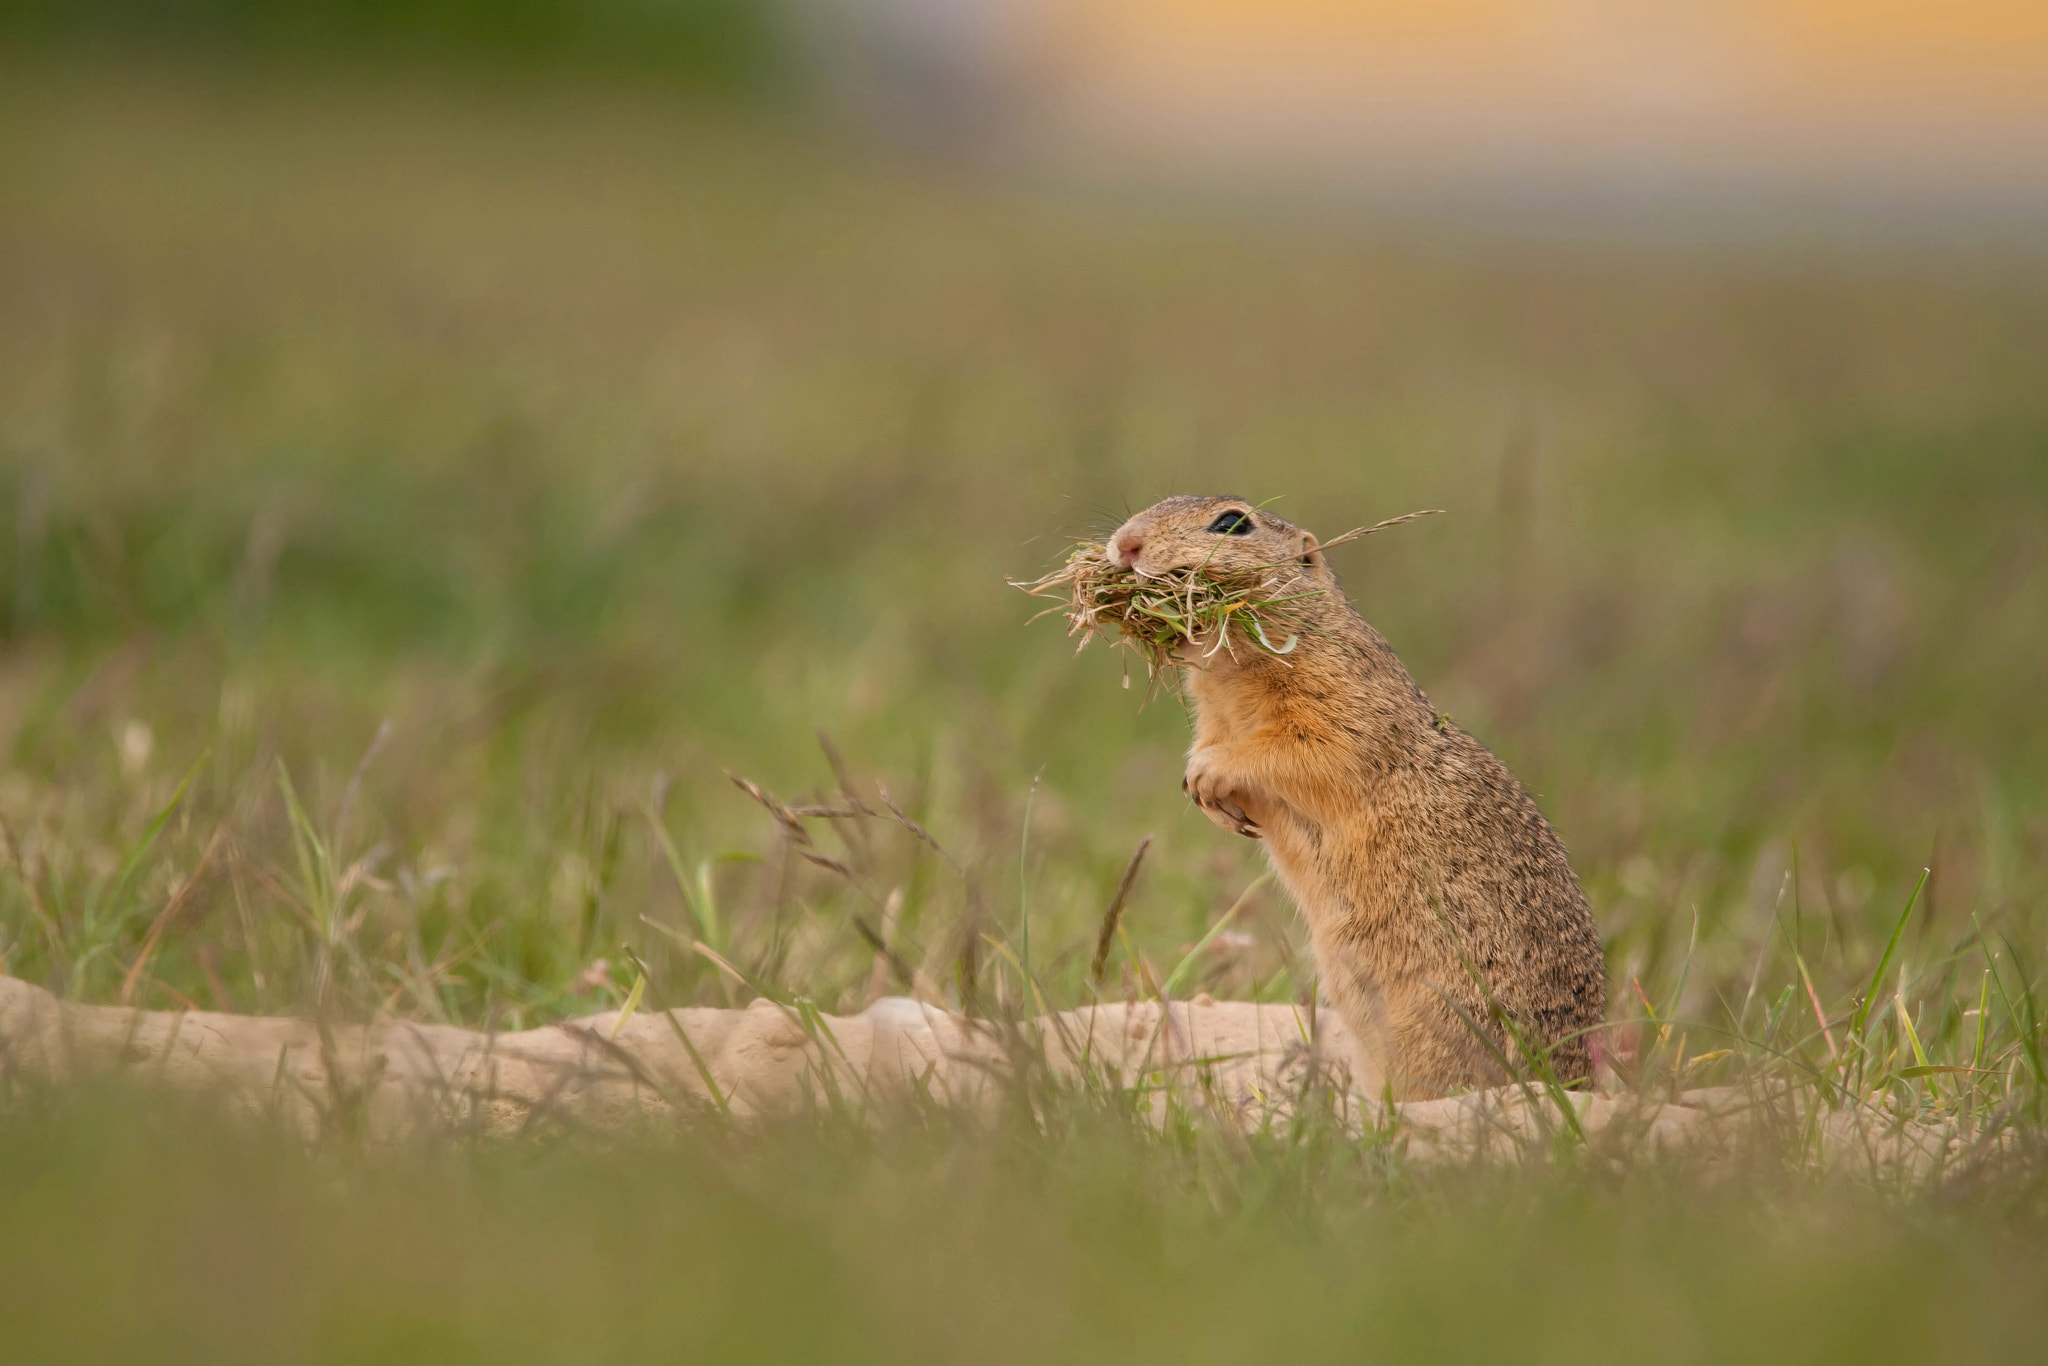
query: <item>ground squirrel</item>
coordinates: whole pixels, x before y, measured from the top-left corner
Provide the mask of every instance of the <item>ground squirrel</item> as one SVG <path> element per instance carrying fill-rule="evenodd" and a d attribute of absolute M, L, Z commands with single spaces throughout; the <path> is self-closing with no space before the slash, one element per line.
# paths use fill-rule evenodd
<path fill-rule="evenodd" d="M 1498 1014 L 1504 1012 L 1566 1082 L 1590 1076 L 1604 1009 L 1605 962 L 1585 897 L 1556 834 L 1516 778 L 1489 750 L 1434 709 L 1387 642 L 1347 602 L 1314 536 L 1238 498 L 1174 497 L 1131 517 L 1106 543 L 1109 560 L 1146 576 L 1205 565 L 1224 572 L 1268 565 L 1299 582 L 1281 590 L 1311 594 L 1289 605 L 1299 623 L 1298 644 L 1282 657 L 1236 631 L 1224 649 L 1207 639 L 1180 651 L 1196 718 L 1183 789 L 1218 826 L 1265 842 L 1270 860 L 1306 919 L 1322 987 L 1400 1099 L 1506 1081 L 1496 1049 L 1521 1071 L 1521 1053 Z"/>

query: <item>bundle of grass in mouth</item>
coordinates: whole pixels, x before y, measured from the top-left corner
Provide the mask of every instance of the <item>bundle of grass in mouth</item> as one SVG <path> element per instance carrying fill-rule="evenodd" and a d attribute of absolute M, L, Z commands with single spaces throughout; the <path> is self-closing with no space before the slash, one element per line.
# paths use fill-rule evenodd
<path fill-rule="evenodd" d="M 1011 583 L 1034 597 L 1064 599 L 1038 616 L 1061 613 L 1070 624 L 1069 636 L 1081 636 L 1079 650 L 1098 635 L 1142 658 L 1153 688 L 1178 664 L 1244 648 L 1285 658 L 1312 629 L 1301 611 L 1304 601 L 1322 596 L 1325 590 L 1304 587 L 1299 576 L 1285 571 L 1286 561 L 1235 569 L 1199 565 L 1150 576 L 1111 562 L 1102 542 L 1079 540 L 1062 567 L 1034 581 Z M 1321 544 L 1325 550 L 1442 510 L 1429 508 L 1358 528 Z M 1128 667 L 1122 685 L 1131 686 Z"/>

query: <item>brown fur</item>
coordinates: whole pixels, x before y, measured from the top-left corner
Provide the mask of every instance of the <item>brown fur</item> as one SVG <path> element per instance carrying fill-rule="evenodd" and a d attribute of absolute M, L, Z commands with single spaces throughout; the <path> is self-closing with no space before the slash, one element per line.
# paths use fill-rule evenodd
<path fill-rule="evenodd" d="M 1323 988 L 1401 1099 L 1506 1081 L 1496 1050 L 1521 1072 L 1521 1051 L 1499 1017 L 1502 1011 L 1566 1081 L 1588 1077 L 1604 1006 L 1605 964 L 1587 903 L 1557 836 L 1513 774 L 1484 746 L 1436 712 L 1383 637 L 1350 607 L 1313 536 L 1238 499 L 1177 497 L 1133 516 L 1108 542 L 1111 559 L 1151 574 L 1202 563 L 1228 569 L 1277 562 L 1319 594 L 1298 605 L 1306 626 L 1294 651 L 1276 658 L 1234 631 L 1226 648 L 1209 653 L 1210 640 L 1183 651 L 1196 726 L 1183 788 L 1219 826 L 1264 840 L 1271 862 L 1306 919 Z M 1255 529 L 1245 536 L 1210 532 L 1211 522 L 1230 509 L 1249 515 Z"/>

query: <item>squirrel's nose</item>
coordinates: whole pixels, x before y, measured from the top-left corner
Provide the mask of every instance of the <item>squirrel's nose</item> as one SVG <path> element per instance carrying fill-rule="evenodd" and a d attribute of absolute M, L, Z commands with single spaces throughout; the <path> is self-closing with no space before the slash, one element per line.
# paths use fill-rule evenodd
<path fill-rule="evenodd" d="M 1144 543 L 1142 537 L 1135 532 L 1123 531 L 1114 536 L 1110 543 L 1108 557 L 1112 563 L 1127 568 L 1135 567 L 1137 560 L 1143 549 Z"/>

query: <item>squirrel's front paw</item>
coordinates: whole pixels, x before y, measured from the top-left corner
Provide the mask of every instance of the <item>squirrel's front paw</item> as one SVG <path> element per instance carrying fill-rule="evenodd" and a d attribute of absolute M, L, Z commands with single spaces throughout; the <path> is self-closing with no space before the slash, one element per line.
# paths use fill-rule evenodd
<path fill-rule="evenodd" d="M 1254 839 L 1261 838 L 1260 828 L 1253 814 L 1257 804 L 1250 800 L 1247 786 L 1221 763 L 1215 747 L 1208 747 L 1191 754 L 1182 784 L 1183 790 L 1213 822 L 1223 829 Z"/>

